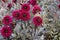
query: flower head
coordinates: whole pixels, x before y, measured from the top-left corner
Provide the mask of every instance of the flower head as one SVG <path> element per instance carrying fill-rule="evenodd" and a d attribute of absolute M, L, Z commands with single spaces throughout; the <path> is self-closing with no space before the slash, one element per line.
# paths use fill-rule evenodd
<path fill-rule="evenodd" d="M 36 4 L 33 8 L 32 12 L 34 13 L 32 14 L 36 14 L 36 13 L 41 11 L 41 7 L 37 5 Z"/>
<path fill-rule="evenodd" d="M 2 36 L 5 38 L 7 38 L 11 36 L 12 32 L 11 28 L 7 26 L 4 26 L 1 31 Z"/>
<path fill-rule="evenodd" d="M 58 4 L 58 8 L 60 8 L 60 4 Z"/>
<path fill-rule="evenodd" d="M 42 18 L 39 16 L 37 16 L 33 18 L 33 24 L 36 26 L 38 26 L 42 24 Z"/>
<path fill-rule="evenodd" d="M 12 17 L 8 15 L 6 15 L 2 20 L 3 24 L 7 25 L 11 23 L 12 21 Z"/>
<path fill-rule="evenodd" d="M 21 20 L 22 20 L 26 21 L 30 19 L 30 13 L 25 11 L 22 11 L 21 14 Z"/>
<path fill-rule="evenodd" d="M 30 0 L 30 4 L 32 5 L 36 5 L 37 3 L 37 1 L 35 0 Z"/>
<path fill-rule="evenodd" d="M 12 6 L 12 4 L 10 3 L 8 3 L 7 7 L 10 9 Z"/>
<path fill-rule="evenodd" d="M 18 1 L 16 0 L 12 0 L 13 3 L 16 3 Z"/>
<path fill-rule="evenodd" d="M 14 10 L 12 14 L 13 18 L 15 18 L 17 20 L 21 19 L 20 18 L 20 11 L 19 10 L 15 10 L 15 12 Z"/>
<path fill-rule="evenodd" d="M 30 5 L 26 4 L 22 4 L 22 5 L 21 9 L 25 11 L 29 11 L 30 9 Z"/>

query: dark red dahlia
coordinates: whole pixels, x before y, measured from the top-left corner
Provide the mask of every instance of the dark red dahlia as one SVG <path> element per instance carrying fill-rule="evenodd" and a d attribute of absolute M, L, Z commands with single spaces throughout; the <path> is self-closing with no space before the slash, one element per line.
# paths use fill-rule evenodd
<path fill-rule="evenodd" d="M 25 11 L 22 11 L 21 14 L 21 20 L 22 20 L 26 21 L 30 19 L 30 13 Z"/>
<path fill-rule="evenodd" d="M 30 9 L 30 5 L 26 4 L 22 4 L 22 5 L 21 9 L 25 11 L 29 11 Z"/>
<path fill-rule="evenodd" d="M 33 4 L 33 6 L 37 4 L 37 1 L 35 0 L 31 0 L 29 1 L 32 6 Z"/>
<path fill-rule="evenodd" d="M 17 20 L 21 19 L 20 18 L 20 11 L 19 10 L 15 10 L 15 12 L 14 10 L 12 14 L 13 18 L 15 18 Z"/>
<path fill-rule="evenodd" d="M 8 15 L 6 15 L 2 20 L 3 24 L 7 25 L 11 23 L 12 21 L 12 17 Z"/>
<path fill-rule="evenodd" d="M 5 38 L 7 38 L 11 36 L 12 32 L 11 28 L 8 26 L 4 26 L 1 31 L 2 36 Z"/>
<path fill-rule="evenodd" d="M 58 8 L 60 8 L 60 4 L 59 3 Z"/>
<path fill-rule="evenodd" d="M 34 13 L 32 14 L 36 14 L 37 12 L 41 12 L 41 7 L 37 5 L 36 4 L 33 8 L 32 12 Z"/>
<path fill-rule="evenodd" d="M 33 24 L 36 26 L 38 26 L 42 24 L 42 18 L 39 16 L 37 16 L 33 18 Z"/>
<path fill-rule="evenodd" d="M 8 3 L 7 7 L 10 9 L 12 6 L 12 4 L 10 3 Z"/>
<path fill-rule="evenodd" d="M 12 0 L 13 3 L 16 3 L 18 1 L 16 0 Z"/>

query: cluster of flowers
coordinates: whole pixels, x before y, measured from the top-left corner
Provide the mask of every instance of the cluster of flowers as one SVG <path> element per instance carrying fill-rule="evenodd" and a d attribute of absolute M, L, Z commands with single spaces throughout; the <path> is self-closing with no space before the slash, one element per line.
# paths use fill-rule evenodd
<path fill-rule="evenodd" d="M 32 20 L 31 18 L 32 16 L 30 14 L 32 13 L 34 15 L 36 15 L 36 14 L 41 12 L 42 10 L 40 6 L 38 4 L 36 0 L 29 0 L 29 2 L 21 4 L 20 8 L 21 7 L 21 9 L 19 8 L 18 10 L 13 10 L 12 14 L 11 12 L 12 15 L 11 16 L 9 15 L 5 15 L 2 20 L 3 25 L 4 25 L 1 31 L 2 36 L 5 38 L 6 38 L 10 37 L 13 31 L 12 29 L 15 28 L 13 21 L 16 20 L 14 21 L 18 20 L 22 21 L 26 21 L 33 20 L 31 21 L 35 26 L 36 27 L 42 25 L 43 21 L 44 20 L 40 17 L 42 16 L 33 16 L 33 18 Z M 12 6 L 12 4 L 8 4 L 8 5 L 9 10 Z M 16 3 L 17 0 L 12 0 L 12 2 Z M 5 0 L 1 0 L 4 2 L 5 2 Z M 31 8 L 31 6 L 32 6 L 32 7 Z M 31 10 L 32 10 L 32 11 L 31 12 Z"/>

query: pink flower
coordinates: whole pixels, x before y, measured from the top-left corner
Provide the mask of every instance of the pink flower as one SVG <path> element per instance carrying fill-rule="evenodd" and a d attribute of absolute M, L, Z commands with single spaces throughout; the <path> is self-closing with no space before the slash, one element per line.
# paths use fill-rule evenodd
<path fill-rule="evenodd" d="M 15 10 L 15 12 L 14 10 L 12 14 L 13 18 L 15 18 L 17 20 L 21 19 L 20 18 L 20 11 L 19 10 Z"/>
<path fill-rule="evenodd" d="M 21 14 L 21 20 L 22 20 L 26 21 L 30 19 L 30 13 L 25 11 L 22 11 Z"/>
<path fill-rule="evenodd" d="M 1 31 L 2 36 L 5 38 L 6 38 L 10 37 L 12 33 L 12 29 L 10 27 L 6 26 L 4 26 Z"/>
<path fill-rule="evenodd" d="M 3 24 L 7 25 L 11 23 L 12 21 L 12 17 L 8 15 L 6 15 L 2 20 Z"/>
<path fill-rule="evenodd" d="M 42 24 L 42 18 L 39 16 L 37 16 L 33 18 L 33 24 L 36 26 L 38 26 Z"/>
<path fill-rule="evenodd" d="M 18 1 L 16 0 L 12 0 L 13 3 L 16 3 Z"/>
<path fill-rule="evenodd" d="M 10 3 L 8 3 L 7 7 L 10 9 L 12 6 L 12 4 Z"/>
<path fill-rule="evenodd" d="M 33 8 L 32 12 L 34 13 L 32 14 L 36 14 L 36 13 L 41 11 L 41 7 L 37 5 L 36 4 Z"/>
<path fill-rule="evenodd" d="M 60 8 L 60 4 L 58 4 L 58 8 Z"/>
<path fill-rule="evenodd" d="M 29 11 L 30 9 L 30 5 L 26 4 L 22 4 L 22 5 L 21 9 L 25 11 Z"/>
<path fill-rule="evenodd" d="M 35 0 L 30 0 L 30 4 L 34 6 L 35 5 L 37 4 L 37 1 Z"/>

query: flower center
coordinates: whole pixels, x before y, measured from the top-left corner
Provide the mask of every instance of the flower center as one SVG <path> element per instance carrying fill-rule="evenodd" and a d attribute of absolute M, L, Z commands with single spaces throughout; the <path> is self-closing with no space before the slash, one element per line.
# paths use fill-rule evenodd
<path fill-rule="evenodd" d="M 38 17 L 36 21 L 39 23 L 40 21 L 40 19 Z"/>
<path fill-rule="evenodd" d="M 8 23 L 9 19 L 8 18 L 5 19 Z"/>
<path fill-rule="evenodd" d="M 18 12 L 16 15 L 16 17 L 19 17 L 20 16 Z"/>
<path fill-rule="evenodd" d="M 28 15 L 24 14 L 23 13 L 23 17 L 26 17 Z"/>
<path fill-rule="evenodd" d="M 7 31 L 9 30 L 5 29 L 5 33 L 9 32 Z"/>
<path fill-rule="evenodd" d="M 38 8 L 37 10 L 36 8 L 36 12 L 39 12 Z"/>
<path fill-rule="evenodd" d="M 24 6 L 24 9 L 27 9 L 27 6 Z"/>

